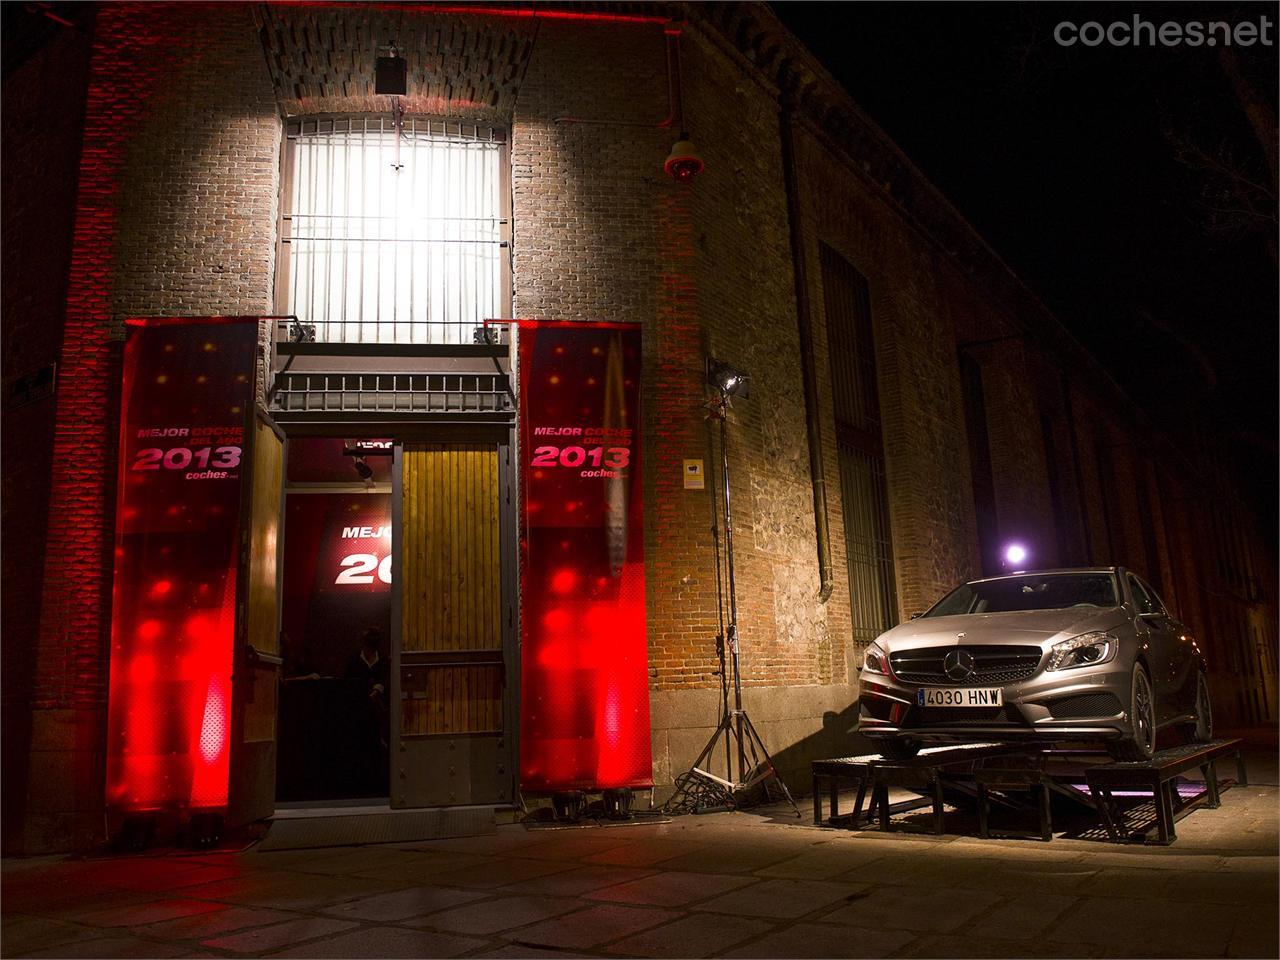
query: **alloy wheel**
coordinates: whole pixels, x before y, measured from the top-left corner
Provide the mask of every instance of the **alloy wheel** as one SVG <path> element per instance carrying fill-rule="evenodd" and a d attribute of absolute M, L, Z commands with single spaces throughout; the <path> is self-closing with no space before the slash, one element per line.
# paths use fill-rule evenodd
<path fill-rule="evenodd" d="M 1149 680 L 1145 671 L 1138 668 L 1135 674 L 1134 687 L 1134 710 L 1135 740 L 1144 747 L 1146 754 L 1154 753 L 1155 736 L 1154 699 Z"/>
<path fill-rule="evenodd" d="M 1196 739 L 1203 742 L 1211 740 L 1213 735 L 1213 721 L 1212 708 L 1207 681 L 1204 673 L 1198 673 L 1195 710 L 1196 714 L 1196 723 L 1195 727 Z"/>

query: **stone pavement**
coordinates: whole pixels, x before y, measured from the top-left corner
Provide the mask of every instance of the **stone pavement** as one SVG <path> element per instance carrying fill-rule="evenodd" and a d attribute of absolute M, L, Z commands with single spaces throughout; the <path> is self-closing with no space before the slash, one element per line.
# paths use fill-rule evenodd
<path fill-rule="evenodd" d="M 673 822 L 562 829 L 528 829 L 514 824 L 478 838 L 270 853 L 177 853 L 81 860 L 45 858 L 4 862 L 2 955 L 6 957 L 547 957 L 592 956 L 689 957 L 1277 957 L 1278 792 L 1274 739 L 1250 766 L 1252 786 L 1227 791 L 1220 811 L 1198 811 L 1179 823 L 1173 847 L 1134 847 L 1060 838 L 1048 843 L 818 828 L 779 809 L 678 818 Z"/>

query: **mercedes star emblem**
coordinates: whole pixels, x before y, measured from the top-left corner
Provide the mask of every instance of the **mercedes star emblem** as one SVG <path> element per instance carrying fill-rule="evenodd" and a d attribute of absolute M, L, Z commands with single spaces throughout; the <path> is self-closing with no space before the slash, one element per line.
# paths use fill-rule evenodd
<path fill-rule="evenodd" d="M 958 681 L 965 680 L 973 674 L 976 664 L 973 654 L 963 649 L 956 649 L 947 653 L 944 659 L 944 670 L 951 679 Z"/>

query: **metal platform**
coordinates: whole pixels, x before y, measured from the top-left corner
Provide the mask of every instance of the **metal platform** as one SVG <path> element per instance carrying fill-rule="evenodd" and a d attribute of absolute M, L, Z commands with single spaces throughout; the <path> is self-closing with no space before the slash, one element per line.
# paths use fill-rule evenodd
<path fill-rule="evenodd" d="M 1105 753 L 1044 743 L 985 743 L 927 748 L 913 758 L 896 760 L 873 754 L 812 762 L 814 823 L 858 829 L 875 825 L 884 831 L 914 828 L 892 819 L 901 813 L 932 808 L 932 832 L 940 836 L 945 830 L 945 806 L 973 808 L 977 813 L 980 836 L 1053 839 L 1052 802 L 1055 796 L 1096 817 L 1112 842 L 1155 842 L 1165 844 L 1175 841 L 1174 823 L 1199 806 L 1218 807 L 1221 793 L 1236 782 L 1247 783 L 1239 739 L 1175 747 L 1157 752 L 1150 760 L 1136 763 L 1107 762 Z M 1128 825 L 1122 797 L 1144 796 L 1150 793 L 1155 815 L 1139 828 Z M 993 830 L 992 812 L 1016 814 L 1034 810 L 1038 823 L 1034 831 Z M 1239 781 L 1217 780 L 1216 761 L 1233 755 L 1236 761 Z M 841 785 L 858 788 L 852 812 L 843 815 L 839 810 Z M 1197 768 L 1204 776 L 1204 787 L 1177 783 L 1181 775 Z M 890 804 L 891 787 L 918 794 L 917 798 Z M 828 798 L 829 817 L 823 818 L 823 795 Z"/>
<path fill-rule="evenodd" d="M 1108 763 L 1091 766 L 1086 771 L 1086 780 L 1109 837 L 1114 842 L 1153 842 L 1167 846 L 1176 840 L 1175 823 L 1201 805 L 1213 810 L 1220 806 L 1220 794 L 1235 784 L 1248 785 L 1247 774 L 1239 738 L 1192 744 L 1159 751 L 1148 761 L 1125 763 Z M 1155 806 L 1156 821 L 1153 827 L 1134 829 L 1129 827 L 1116 795 L 1118 791 L 1150 792 Z M 1181 774 L 1197 769 L 1202 773 L 1204 788 L 1186 795 L 1177 786 Z M 1217 780 L 1217 760 L 1234 756 L 1237 770 L 1237 780 Z"/>

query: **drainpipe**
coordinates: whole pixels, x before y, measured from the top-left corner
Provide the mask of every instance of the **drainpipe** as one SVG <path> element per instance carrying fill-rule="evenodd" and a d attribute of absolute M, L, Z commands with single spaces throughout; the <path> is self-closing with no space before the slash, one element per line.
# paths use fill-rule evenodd
<path fill-rule="evenodd" d="M 806 413 L 806 428 L 809 456 L 820 581 L 818 600 L 824 604 L 833 592 L 833 577 L 817 379 L 814 367 L 812 320 L 798 192 L 798 172 L 796 162 L 794 138 L 794 98 L 792 92 L 784 91 L 780 121 L 781 145 L 794 280 L 802 374 Z"/>

